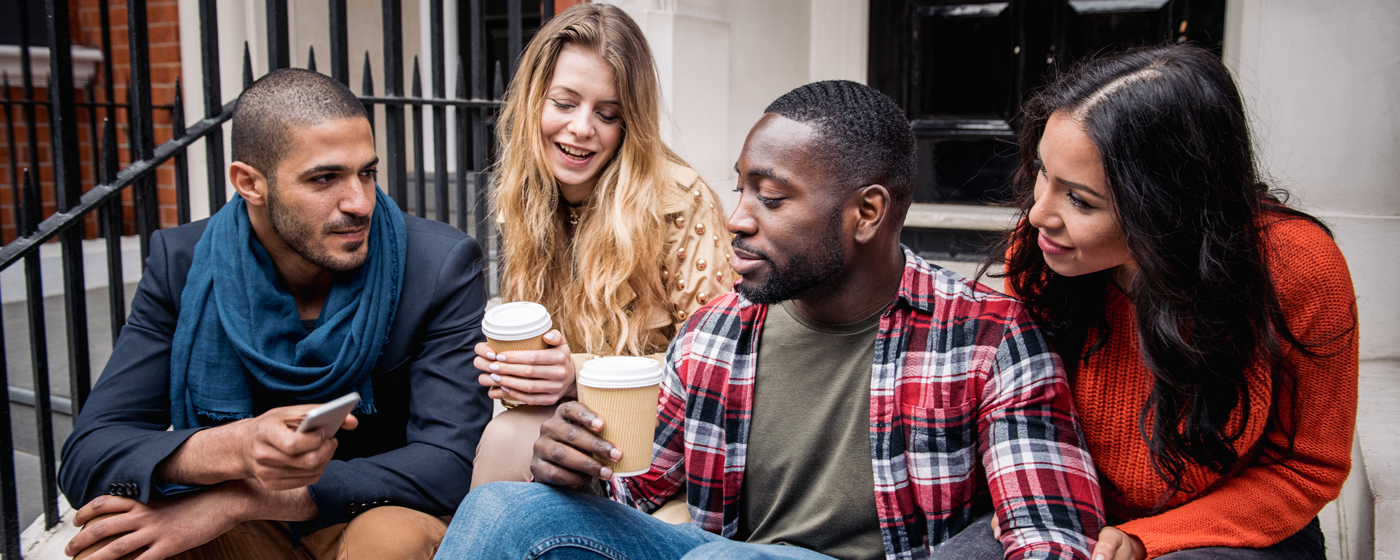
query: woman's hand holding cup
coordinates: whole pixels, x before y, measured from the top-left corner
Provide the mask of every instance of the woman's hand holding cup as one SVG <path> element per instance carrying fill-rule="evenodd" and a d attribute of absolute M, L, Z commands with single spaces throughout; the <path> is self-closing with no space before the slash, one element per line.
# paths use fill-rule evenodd
<path fill-rule="evenodd" d="M 477 355 L 473 364 L 483 373 L 478 377 L 481 384 L 490 388 L 489 396 L 494 399 L 508 399 L 528 405 L 553 405 L 563 397 L 576 395 L 575 380 L 576 376 L 569 346 L 563 335 L 557 330 L 551 330 L 542 337 L 547 347 L 543 350 L 515 350 L 495 352 L 488 343 L 478 343 L 475 348 Z"/>

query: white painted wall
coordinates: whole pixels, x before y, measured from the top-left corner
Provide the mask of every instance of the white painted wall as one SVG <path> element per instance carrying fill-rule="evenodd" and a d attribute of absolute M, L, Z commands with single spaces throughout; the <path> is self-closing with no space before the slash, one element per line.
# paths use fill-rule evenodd
<path fill-rule="evenodd" d="M 1400 275 L 1400 108 L 1400 34 L 1400 4 L 1390 0 L 1334 0 L 1326 3 L 1307 0 L 1231 0 L 1228 4 L 1226 58 L 1246 95 L 1263 161 L 1273 184 L 1291 190 L 1296 205 L 1316 214 L 1332 226 L 1350 267 L 1360 307 L 1361 354 L 1363 359 L 1400 358 L 1400 293 L 1394 286 Z"/>
<path fill-rule="evenodd" d="M 747 134 L 769 103 L 785 92 L 811 81 L 838 78 L 865 82 L 869 10 L 864 0 L 620 0 L 615 2 L 639 23 L 651 44 L 661 78 L 663 98 L 663 137 L 718 193 L 725 208 L 733 208 L 734 164 Z"/>
<path fill-rule="evenodd" d="M 1261 159 L 1272 185 L 1289 189 L 1295 205 L 1317 215 L 1331 226 L 1349 265 L 1358 300 L 1361 355 L 1361 395 L 1352 473 L 1339 499 L 1322 514 L 1328 533 L 1329 558 L 1355 560 L 1391 557 L 1400 547 L 1400 523 L 1393 514 L 1400 505 L 1400 488 L 1394 482 L 1399 471 L 1394 451 L 1400 439 L 1393 428 L 1395 395 L 1400 391 L 1400 296 L 1394 281 L 1400 274 L 1400 121 L 1400 35 L 1400 5 L 1392 0 L 1335 0 L 1323 3 L 1301 0 L 1231 0 L 1227 5 L 1225 58 L 1245 94 Z"/>

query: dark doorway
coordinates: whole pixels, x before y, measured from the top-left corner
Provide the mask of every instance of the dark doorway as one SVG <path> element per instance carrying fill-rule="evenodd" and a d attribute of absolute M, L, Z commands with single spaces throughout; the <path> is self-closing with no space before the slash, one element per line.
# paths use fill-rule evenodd
<path fill-rule="evenodd" d="M 1008 185 L 1016 164 L 1016 114 L 1027 94 L 1057 72 L 1086 57 L 1139 46 L 1190 41 L 1220 52 L 1223 34 L 1225 0 L 1016 0 L 988 2 L 972 0 L 871 0 L 870 9 L 869 85 L 886 93 L 904 108 L 918 137 L 919 171 L 915 189 L 915 203 L 995 204 L 1008 202 Z M 967 253 L 965 245 L 957 249 L 932 247 L 915 250 L 933 254 Z M 950 237 L 911 231 L 907 243 Z"/>
<path fill-rule="evenodd" d="M 486 74 L 484 90 L 487 96 L 494 96 L 496 91 L 504 91 L 512 75 L 512 70 L 509 37 L 509 2 L 505 0 L 486 0 L 483 4 L 483 25 L 485 29 Z M 538 0 L 522 0 L 520 6 L 522 36 L 520 46 L 522 53 L 542 24 L 542 2 Z M 466 2 L 462 2 L 458 12 L 459 45 L 460 55 L 464 61 L 470 61 L 473 29 L 470 19 L 470 11 Z M 496 69 L 499 64 L 502 83 L 497 83 Z"/>
<path fill-rule="evenodd" d="M 0 17 L 0 45 L 21 45 L 21 27 L 27 27 L 30 46 L 47 47 L 48 41 L 47 16 L 43 3 L 26 0 L 0 0 L 0 14 L 5 14 L 5 17 Z M 19 12 L 21 2 L 25 2 L 27 21 L 22 21 L 16 16 Z"/>

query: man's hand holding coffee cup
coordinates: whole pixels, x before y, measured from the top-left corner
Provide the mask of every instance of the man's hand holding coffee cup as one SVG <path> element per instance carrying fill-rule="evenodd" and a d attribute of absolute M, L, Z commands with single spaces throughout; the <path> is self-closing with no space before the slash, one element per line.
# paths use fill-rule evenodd
<path fill-rule="evenodd" d="M 604 419 L 586 406 L 578 402 L 565 402 L 557 408 L 554 415 L 541 426 L 540 435 L 534 446 L 534 452 L 530 467 L 536 481 L 548 484 L 576 489 L 592 483 L 596 479 L 609 479 L 614 471 L 596 458 L 608 457 L 615 461 L 621 460 L 623 454 L 621 449 L 600 436 L 605 424 Z"/>
<path fill-rule="evenodd" d="M 565 396 L 576 396 L 575 379 L 576 375 L 569 345 L 560 331 L 552 329 L 542 337 L 547 348 L 543 350 L 514 350 L 497 353 L 489 343 L 478 343 L 475 348 L 477 355 L 473 364 L 484 373 L 479 376 L 479 383 L 490 388 L 489 396 L 494 399 L 511 399 L 527 405 L 553 405 Z"/>

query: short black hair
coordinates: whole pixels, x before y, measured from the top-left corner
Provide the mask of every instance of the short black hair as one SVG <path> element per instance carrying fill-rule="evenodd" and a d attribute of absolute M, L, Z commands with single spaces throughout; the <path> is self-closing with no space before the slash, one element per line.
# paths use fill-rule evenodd
<path fill-rule="evenodd" d="M 866 85 L 844 80 L 829 80 L 803 85 L 781 96 L 765 109 L 765 114 L 772 113 L 813 127 L 817 136 L 813 146 L 815 156 L 825 163 L 827 171 L 838 178 L 842 184 L 852 190 L 873 184 L 883 185 L 889 190 L 894 200 L 895 217 L 901 221 L 912 199 L 912 190 L 917 168 L 916 141 L 908 120 L 898 105 L 886 95 Z"/>
<path fill-rule="evenodd" d="M 270 185 L 275 185 L 275 171 L 284 154 L 291 148 L 289 133 L 293 127 L 314 125 L 333 120 L 360 118 L 368 120 L 368 114 L 358 98 L 343 84 L 325 75 L 305 69 L 287 68 L 271 72 L 250 85 L 239 97 L 232 120 L 232 160 L 242 162 L 256 169 L 266 177 Z"/>

